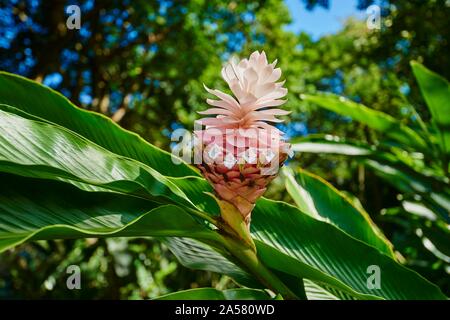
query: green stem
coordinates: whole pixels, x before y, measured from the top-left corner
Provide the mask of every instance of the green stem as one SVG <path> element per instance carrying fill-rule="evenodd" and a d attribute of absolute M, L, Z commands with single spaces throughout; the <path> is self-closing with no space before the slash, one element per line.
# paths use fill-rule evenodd
<path fill-rule="evenodd" d="M 282 295 L 284 299 L 288 299 L 292 300 L 299 299 L 284 283 L 265 266 L 261 262 L 258 258 L 255 251 L 251 248 L 232 238 L 224 234 L 222 242 L 231 254 L 243 264 L 248 270 L 252 274 L 266 286 L 273 291 Z"/>
<path fill-rule="evenodd" d="M 275 292 L 281 294 L 286 299 L 299 299 L 299 297 L 290 290 L 277 276 L 261 263 L 256 254 L 256 247 L 250 235 L 248 228 L 237 209 L 223 201 L 218 200 L 213 196 L 218 202 L 221 209 L 221 218 L 216 218 L 197 210 L 189 209 L 190 212 L 206 220 L 218 228 L 218 233 L 214 233 L 212 239 L 210 232 L 203 240 L 219 243 L 227 249 L 231 255 L 235 258 L 252 274 L 263 284 L 268 288 Z M 206 235 L 198 235 L 199 238 Z"/>

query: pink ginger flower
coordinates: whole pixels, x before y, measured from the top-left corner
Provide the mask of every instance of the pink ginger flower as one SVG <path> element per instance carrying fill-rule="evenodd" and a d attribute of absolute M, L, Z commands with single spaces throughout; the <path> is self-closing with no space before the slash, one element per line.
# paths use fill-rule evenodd
<path fill-rule="evenodd" d="M 287 93 L 287 89 L 283 87 L 284 81 L 278 81 L 281 76 L 281 68 L 275 68 L 276 60 L 272 63 L 268 63 L 265 52 L 260 53 L 256 51 L 251 54 L 249 59 L 244 59 L 238 62 L 233 59 L 222 69 L 222 77 L 226 81 L 235 97 L 218 90 L 204 88 L 219 100 L 207 99 L 207 103 L 213 107 L 199 113 L 204 115 L 213 116 L 196 120 L 205 128 L 195 132 L 197 140 L 195 147 L 201 149 L 203 155 L 202 163 L 198 165 L 204 176 L 212 185 L 219 199 L 226 201 L 238 209 L 248 226 L 250 222 L 250 215 L 256 201 L 266 190 L 268 183 L 276 177 L 279 168 L 292 152 L 289 144 L 283 141 L 282 137 L 283 133 L 269 123 L 283 122 L 275 116 L 289 115 L 289 111 L 273 108 L 283 104 L 287 101 L 282 99 Z"/>

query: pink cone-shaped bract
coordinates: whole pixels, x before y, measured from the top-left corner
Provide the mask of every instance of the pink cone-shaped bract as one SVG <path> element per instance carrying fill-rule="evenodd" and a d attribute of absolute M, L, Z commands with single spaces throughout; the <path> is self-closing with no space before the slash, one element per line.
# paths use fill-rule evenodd
<path fill-rule="evenodd" d="M 234 205 L 248 224 L 250 220 L 250 214 L 256 201 L 266 190 L 267 185 L 277 174 L 279 168 L 290 154 L 290 145 L 282 140 L 283 133 L 272 125 L 283 121 L 276 117 L 286 115 L 290 112 L 276 108 L 286 102 L 282 99 L 287 93 L 287 89 L 283 87 L 284 81 L 279 81 L 281 74 L 281 70 L 275 67 L 276 61 L 269 64 L 264 52 L 255 51 L 249 58 L 239 61 L 231 60 L 222 70 L 222 76 L 229 86 L 234 97 L 221 91 L 210 89 L 205 86 L 206 90 L 218 99 L 206 99 L 211 108 L 198 113 L 209 116 L 196 121 L 205 128 L 195 132 L 196 142 L 195 148 L 200 148 L 203 156 L 202 161 L 198 166 L 207 180 L 211 183 L 218 197 Z"/>

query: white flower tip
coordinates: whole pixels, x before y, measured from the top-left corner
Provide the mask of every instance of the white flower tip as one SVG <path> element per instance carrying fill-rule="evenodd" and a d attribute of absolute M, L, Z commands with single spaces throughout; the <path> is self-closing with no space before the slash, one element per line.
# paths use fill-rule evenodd
<path fill-rule="evenodd" d="M 282 73 L 280 68 L 269 67 L 266 54 L 264 50 L 260 51 L 254 51 L 249 58 L 234 62 L 235 57 L 232 57 L 222 70 L 222 76 L 232 91 L 233 95 L 227 94 L 219 90 L 208 88 L 204 83 L 203 86 L 207 92 L 217 97 L 218 100 L 207 99 L 206 102 L 210 105 L 216 107 L 200 114 L 216 115 L 216 119 L 222 120 L 207 120 L 209 125 L 213 127 L 216 126 L 234 128 L 238 125 L 242 125 L 247 128 L 252 127 L 261 127 L 263 122 L 266 127 L 271 125 L 266 122 L 283 122 L 275 117 L 287 114 L 291 112 L 283 113 L 276 109 L 269 113 L 264 110 L 257 111 L 265 105 L 270 108 L 282 105 L 285 101 L 279 99 L 284 97 L 287 93 L 287 89 L 283 87 L 286 80 L 277 82 L 280 78 Z M 273 65 L 277 63 L 276 59 L 273 63 Z"/>

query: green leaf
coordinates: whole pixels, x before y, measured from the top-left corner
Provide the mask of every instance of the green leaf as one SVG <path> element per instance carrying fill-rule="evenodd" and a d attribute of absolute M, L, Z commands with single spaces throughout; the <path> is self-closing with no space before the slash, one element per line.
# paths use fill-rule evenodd
<path fill-rule="evenodd" d="M 23 77 L 5 72 L 0 72 L 0 103 L 12 106 L 34 116 L 62 126 L 82 136 L 100 146 L 119 155 L 140 161 L 164 175 L 169 176 L 198 176 L 198 172 L 184 163 L 178 165 L 172 162 L 170 154 L 150 144 L 134 133 L 123 129 L 106 116 L 78 108 L 58 92 Z"/>
<path fill-rule="evenodd" d="M 286 167 L 283 171 L 285 178 L 286 188 L 298 207 L 301 211 L 310 215 L 315 218 L 332 224 L 354 237 L 376 248 L 382 252 L 394 258 L 392 246 L 377 227 L 366 212 L 354 206 L 349 199 L 330 184 L 313 174 L 301 169 L 295 172 Z"/>
<path fill-rule="evenodd" d="M 441 148 L 444 154 L 450 155 L 450 83 L 444 78 L 428 69 L 419 63 L 412 61 L 411 64 L 413 71 L 425 100 L 432 116 L 432 121 L 438 130 L 440 139 L 439 140 Z"/>
<path fill-rule="evenodd" d="M 416 231 L 421 239 L 423 244 L 425 248 L 433 254 L 440 259 L 444 261 L 448 264 L 450 264 L 450 244 L 449 246 L 450 233 L 448 229 L 441 229 L 434 227 L 430 227 L 426 226 Z"/>
<path fill-rule="evenodd" d="M 251 275 L 233 262 L 233 257 L 223 250 L 219 250 L 217 247 L 213 247 L 190 238 L 184 238 L 172 237 L 162 239 L 163 243 L 168 246 L 171 251 L 184 266 L 193 269 L 210 271 L 226 275 L 233 279 L 240 284 L 248 287 L 257 288 L 263 288 L 261 284 Z"/>
<path fill-rule="evenodd" d="M 62 127 L 39 121 L 26 119 L 13 114 L 0 110 L 0 171 L 38 178 L 69 181 L 81 188 L 91 185 L 118 192 L 127 193 L 157 201 L 179 203 L 194 207 L 183 191 L 167 178 L 155 170 L 140 162 L 117 155 Z"/>
<path fill-rule="evenodd" d="M 282 202 L 260 199 L 252 215 L 251 232 L 256 241 L 258 255 L 263 263 L 271 268 L 338 289 L 358 299 L 373 299 L 377 297 L 387 299 L 446 299 L 439 289 L 416 273 L 402 266 L 389 257 L 381 253 L 374 248 L 349 236 L 330 224 L 315 220 L 308 215 L 301 213 L 297 208 Z M 372 265 L 380 266 L 381 274 L 381 289 L 373 290 L 369 289 L 367 285 L 368 274 L 366 269 Z"/>
<path fill-rule="evenodd" d="M 294 152 L 303 153 L 301 152 L 324 154 L 336 154 L 352 156 L 369 156 L 374 154 L 374 150 L 369 146 L 360 144 L 344 142 L 339 137 L 328 135 L 310 135 L 306 137 L 299 137 L 291 139 L 291 145 Z"/>
<path fill-rule="evenodd" d="M 351 156 L 355 159 L 360 161 L 371 169 L 388 183 L 392 185 L 401 191 L 413 196 L 416 194 L 421 196 L 428 207 L 445 221 L 449 222 L 450 202 L 450 191 L 446 178 L 437 175 L 423 167 L 414 164 L 414 160 L 410 157 L 402 153 L 402 158 L 397 154 L 393 154 L 386 151 L 379 150 L 373 147 L 359 143 L 344 141 L 336 137 L 322 137 L 315 136 L 293 140 L 293 150 L 302 152 L 323 153 L 337 154 Z"/>
<path fill-rule="evenodd" d="M 312 281 L 305 279 L 304 282 L 305 289 L 308 300 L 340 300 L 340 298 L 326 290 Z"/>
<path fill-rule="evenodd" d="M 428 151 L 429 147 L 423 138 L 413 130 L 400 122 L 389 115 L 379 111 L 371 109 L 361 104 L 359 104 L 343 97 L 331 94 L 320 94 L 316 95 L 302 95 L 302 98 L 307 101 L 317 104 L 321 107 L 345 116 L 351 117 L 354 120 L 362 123 L 373 129 L 377 130 L 391 138 L 407 146 L 421 150 L 425 152 Z"/>
<path fill-rule="evenodd" d="M 259 290 L 242 288 L 236 289 L 220 290 L 212 288 L 197 288 L 195 289 L 185 290 L 172 293 L 157 298 L 154 300 L 271 300 L 271 298 L 265 291 Z"/>
<path fill-rule="evenodd" d="M 24 242 L 24 241 L 54 239 L 71 238 L 124 236 L 128 237 L 167 236 L 188 237 L 215 240 L 216 234 L 197 221 L 188 213 L 181 208 L 173 205 L 160 205 L 156 203 L 134 197 L 107 192 L 85 192 L 69 184 L 55 181 L 26 178 L 8 174 L 0 173 L 0 240 L 0 252 Z"/>
<path fill-rule="evenodd" d="M 85 192 L 69 184 L 50 180 L 32 179 L 4 173 L 0 173 L 0 236 L 0 252 L 9 249 L 26 241 L 52 239 L 119 236 L 144 237 L 151 236 L 160 237 L 185 267 L 216 272 L 227 275 L 246 286 L 261 288 L 259 282 L 232 262 L 232 258 L 226 253 L 192 238 L 200 238 L 208 243 L 217 240 L 216 234 L 198 222 L 182 208 L 171 205 L 163 205 L 136 197 L 108 192 Z"/>
<path fill-rule="evenodd" d="M 437 183 L 447 183 L 440 170 L 437 171 L 432 168 L 426 166 L 423 154 L 418 152 L 408 152 L 404 149 L 381 142 L 376 145 L 369 145 L 362 142 L 326 134 L 312 134 L 307 136 L 293 138 L 291 141 L 293 151 L 301 153 L 303 152 L 321 154 L 333 154 L 350 156 L 359 160 L 371 159 L 381 163 L 385 163 L 399 167 L 403 167 L 408 170 L 424 176 L 437 180 Z"/>
<path fill-rule="evenodd" d="M 376 174 L 384 179 L 388 183 L 392 185 L 401 191 L 411 195 L 417 194 L 422 198 L 425 205 L 434 212 L 442 219 L 448 223 L 450 222 L 450 218 L 449 214 L 450 210 L 450 189 L 444 184 L 429 177 L 425 177 L 415 172 L 386 163 L 382 163 L 370 159 L 363 162 L 368 166 L 374 170 Z"/>

